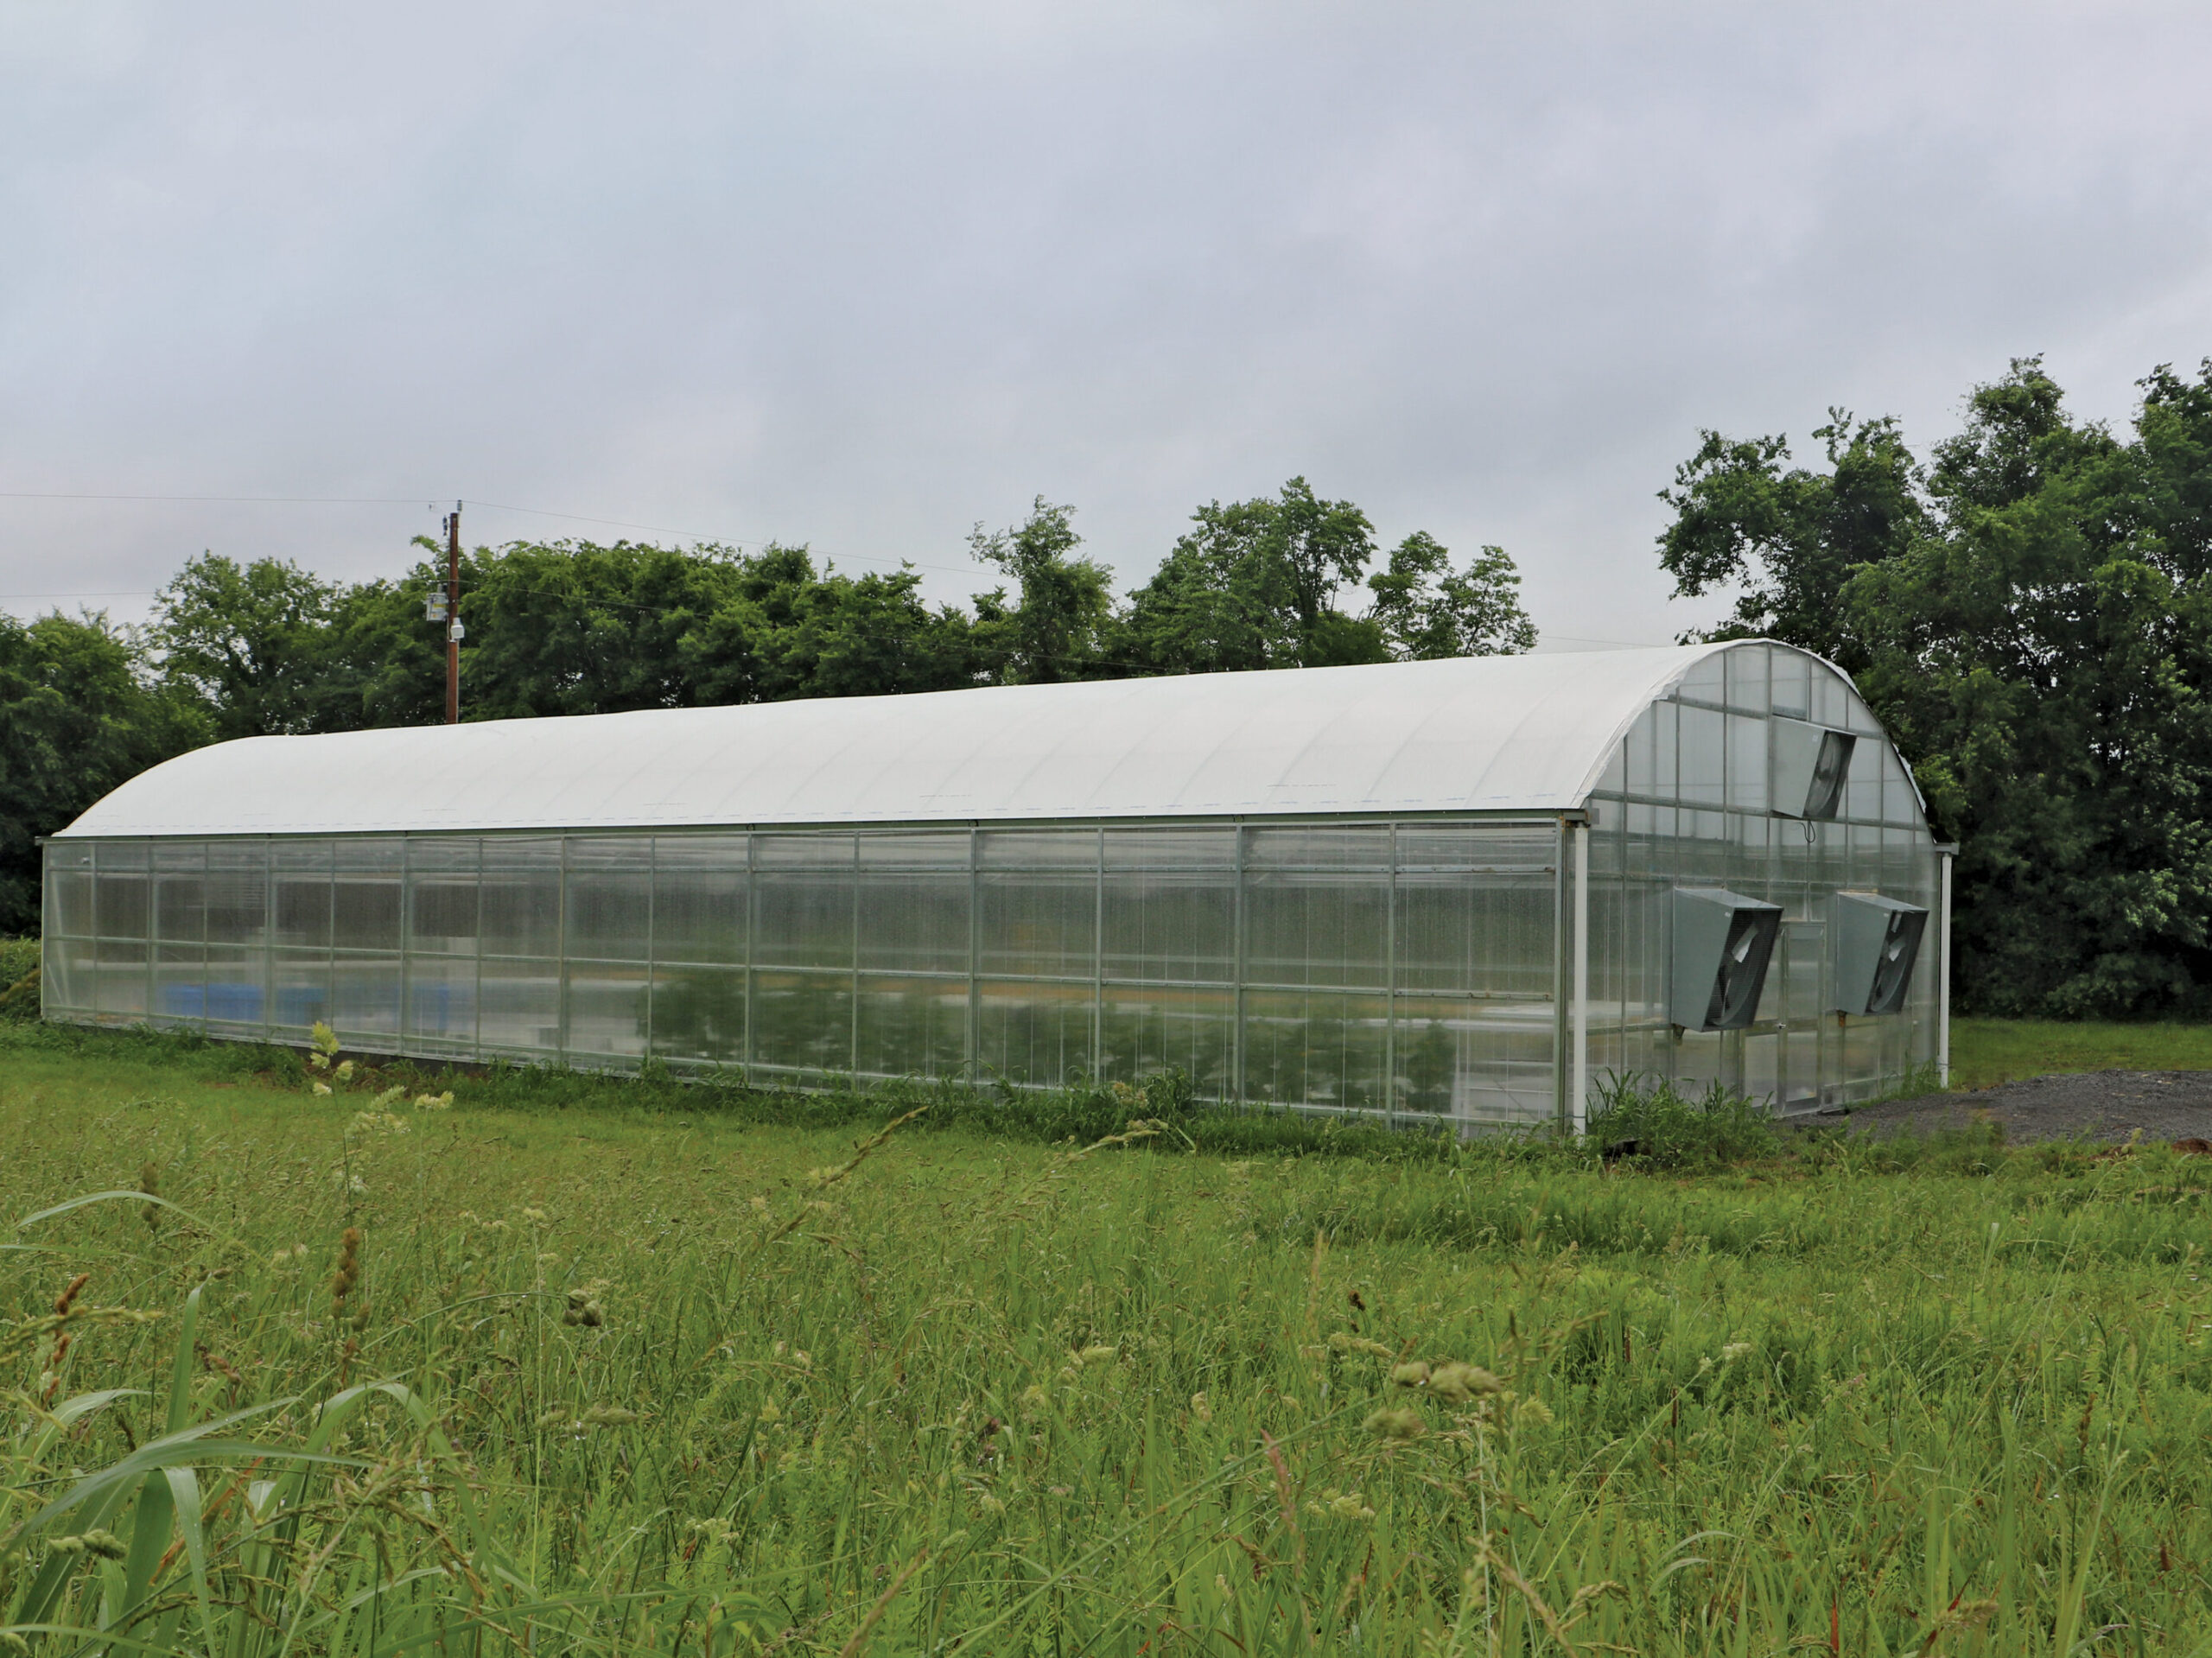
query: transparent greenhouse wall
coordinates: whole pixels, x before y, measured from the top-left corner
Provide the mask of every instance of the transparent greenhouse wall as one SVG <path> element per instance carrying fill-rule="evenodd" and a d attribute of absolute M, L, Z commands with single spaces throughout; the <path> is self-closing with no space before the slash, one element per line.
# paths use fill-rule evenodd
<path fill-rule="evenodd" d="M 1592 800 L 1599 819 L 1592 843 L 1592 1071 L 1657 1073 L 1695 1091 L 1717 1079 L 1793 1111 L 1875 1096 L 1922 1078 L 1936 1060 L 1938 960 L 1942 944 L 1937 858 L 1919 798 L 1898 757 L 1847 680 L 1816 660 L 1788 649 L 1749 643 L 1704 661 L 1631 727 Z M 1676 886 L 1719 886 L 1782 905 L 1784 921 L 1755 1023 L 1745 1032 L 1675 1035 L 1668 1020 L 1669 891 Z M 1927 907 L 1932 913 L 1903 1013 L 1845 1020 L 1828 1011 L 1827 928 L 1834 893 L 1868 890 Z M 1769 795 L 1770 718 L 1778 715 L 1859 734 L 1836 820 L 1810 823 L 1775 814 Z"/>
<path fill-rule="evenodd" d="M 1135 1083 L 1173 1067 L 1206 1098 L 1484 1121 L 1550 1120 L 1557 1109 L 1559 829 L 1493 821 L 1102 826 L 985 829 L 58 842 L 47 847 L 47 1013 L 64 1020 L 193 1026 L 219 1036 L 300 1042 L 321 1019 L 351 1048 L 469 1060 L 501 1057 L 632 1070 L 650 1056 L 681 1070 L 736 1066 L 759 1083 L 817 1084 L 836 1075 L 995 1077 L 1036 1087 L 1086 1076 Z"/>

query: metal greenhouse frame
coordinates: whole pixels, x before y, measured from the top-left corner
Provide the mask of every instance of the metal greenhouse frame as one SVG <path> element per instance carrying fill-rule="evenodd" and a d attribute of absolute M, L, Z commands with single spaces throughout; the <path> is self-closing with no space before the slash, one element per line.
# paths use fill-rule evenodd
<path fill-rule="evenodd" d="M 1909 773 L 1840 672 L 1789 647 L 1746 641 L 1718 646 L 1135 681 L 251 740 L 184 755 L 120 788 L 46 845 L 45 1013 L 60 1020 L 194 1026 L 216 1037 L 300 1042 L 322 1020 L 357 1051 L 738 1072 L 759 1084 L 820 1085 L 836 1077 L 964 1077 L 1049 1087 L 1080 1075 L 1133 1083 L 1173 1068 L 1217 1100 L 1452 1123 L 1580 1121 L 1602 1072 L 1653 1072 L 1693 1088 L 1717 1079 L 1798 1110 L 1887 1091 L 1944 1061 L 1948 880 Z M 1892 946 L 1882 1013 L 1846 1006 L 1833 946 L 1839 904 L 1934 918 L 1925 963 Z M 1734 1013 L 1708 1027 L 1705 980 L 1735 973 Z M 1723 917 L 1705 963 L 1684 903 Z"/>

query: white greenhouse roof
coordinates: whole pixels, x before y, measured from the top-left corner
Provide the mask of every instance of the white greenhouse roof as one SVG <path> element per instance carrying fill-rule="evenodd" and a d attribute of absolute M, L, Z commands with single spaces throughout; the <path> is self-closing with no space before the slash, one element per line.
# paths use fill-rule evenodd
<path fill-rule="evenodd" d="M 1628 724 L 1697 661 L 1726 646 L 1701 645 L 1112 681 L 481 722 L 232 740 L 172 759 L 116 789 L 60 833 L 67 837 L 868 823 L 1338 813 L 1559 810 L 1582 804 Z"/>

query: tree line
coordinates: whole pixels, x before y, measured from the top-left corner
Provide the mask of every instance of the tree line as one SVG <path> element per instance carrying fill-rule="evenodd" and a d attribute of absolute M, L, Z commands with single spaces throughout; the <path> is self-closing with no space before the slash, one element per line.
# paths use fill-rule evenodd
<path fill-rule="evenodd" d="M 1738 438 L 1707 430 L 1667 488 L 1658 557 L 1680 596 L 1725 598 L 1729 611 L 1703 638 L 1773 637 L 1819 652 L 1850 672 L 1913 766 L 1938 835 L 1957 842 L 1955 998 L 1961 1009 L 2024 1017 L 2212 1017 L 2212 359 L 2192 378 L 2156 368 L 2125 431 L 2075 417 L 2038 358 L 1970 393 L 1961 429 L 1916 454 L 1897 420 L 1832 410 L 1805 465 L 1783 435 Z M 1105 569 L 1083 556 L 1069 509 L 1039 501 L 1024 523 L 971 542 L 1004 582 L 962 606 L 925 603 L 914 572 L 853 576 L 818 564 L 806 549 L 517 543 L 467 556 L 465 709 L 484 718 L 1523 651 L 1535 643 L 1510 557 L 1487 547 L 1462 564 L 1422 533 L 1382 552 L 1365 515 L 1294 480 L 1273 498 L 1202 507 L 1147 582 L 1117 600 Z M 243 565 L 211 555 L 192 561 L 162 594 L 152 626 L 137 634 L 92 619 L 0 622 L 0 931 L 34 924 L 37 834 L 55 829 L 116 783 L 181 748 L 222 737 L 431 721 L 442 717 L 442 646 L 421 606 L 442 574 L 435 556 L 395 581 L 343 587 L 274 560 Z"/>
<path fill-rule="evenodd" d="M 970 550 L 1004 579 L 963 604 L 927 602 L 915 570 L 849 575 L 805 548 L 516 543 L 463 554 L 463 717 L 494 719 L 946 689 L 987 685 L 1338 664 L 1527 651 L 1535 641 L 1510 557 L 1495 546 L 1458 562 L 1434 537 L 1417 531 L 1386 550 L 1356 504 L 1323 499 L 1300 477 L 1270 497 L 1201 506 L 1148 581 L 1117 600 L 1109 569 L 1084 554 L 1071 507 L 1038 499 L 1023 523 L 970 537 Z M 402 576 L 354 584 L 327 581 L 289 560 L 194 556 L 158 594 L 147 626 L 118 628 L 100 616 L 0 619 L 0 935 L 36 927 L 39 835 L 59 829 L 110 789 L 159 760 L 212 740 L 436 722 L 443 718 L 444 644 L 423 605 L 445 582 L 444 549 L 419 537 L 420 560 Z"/>

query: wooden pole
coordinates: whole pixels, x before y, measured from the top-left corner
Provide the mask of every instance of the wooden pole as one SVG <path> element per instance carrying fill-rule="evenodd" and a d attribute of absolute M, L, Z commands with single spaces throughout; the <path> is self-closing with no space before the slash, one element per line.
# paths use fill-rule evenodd
<path fill-rule="evenodd" d="M 461 503 L 457 501 L 454 511 L 446 519 L 448 534 L 448 555 L 446 704 L 446 722 L 457 723 L 459 720 L 460 669 L 459 657 L 461 630 L 459 626 L 460 553 L 460 532 Z"/>

